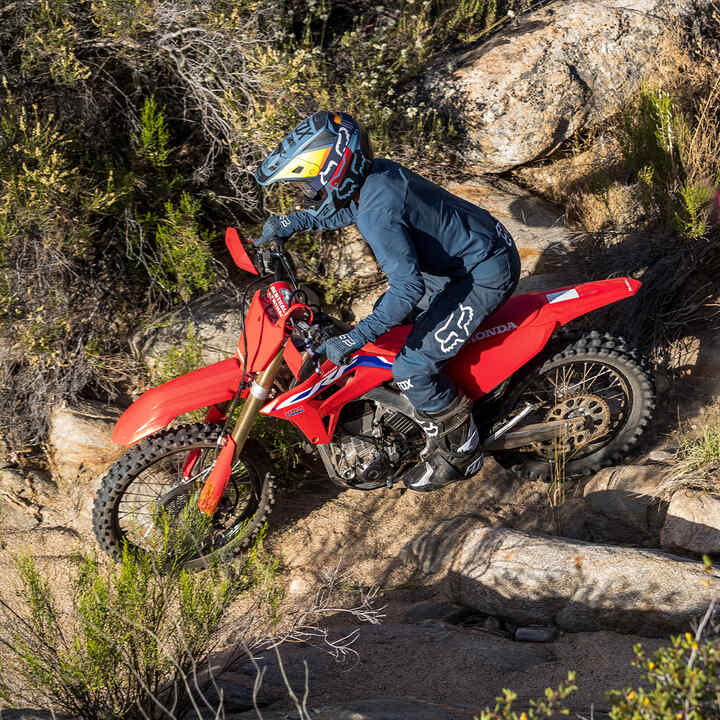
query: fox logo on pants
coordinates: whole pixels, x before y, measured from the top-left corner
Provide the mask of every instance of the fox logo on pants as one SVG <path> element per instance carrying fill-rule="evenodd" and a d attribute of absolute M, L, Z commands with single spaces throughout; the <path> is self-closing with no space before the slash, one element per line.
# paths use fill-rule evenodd
<path fill-rule="evenodd" d="M 443 325 L 433 334 L 440 345 L 440 349 L 445 353 L 450 353 L 458 347 L 465 343 L 469 335 L 468 327 L 472 320 L 474 315 L 473 307 L 460 305 L 459 316 L 454 324 L 456 312 L 452 313 L 444 325 Z"/>

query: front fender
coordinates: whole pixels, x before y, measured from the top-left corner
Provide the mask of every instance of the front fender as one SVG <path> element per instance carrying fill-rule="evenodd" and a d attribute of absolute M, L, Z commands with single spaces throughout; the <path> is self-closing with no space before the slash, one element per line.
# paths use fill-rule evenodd
<path fill-rule="evenodd" d="M 128 446 L 167 426 L 169 422 L 180 414 L 226 401 L 231 399 L 235 396 L 243 375 L 242 368 L 237 358 L 229 358 L 179 377 L 147 391 L 122 414 L 114 429 L 112 439 L 115 443 Z"/>

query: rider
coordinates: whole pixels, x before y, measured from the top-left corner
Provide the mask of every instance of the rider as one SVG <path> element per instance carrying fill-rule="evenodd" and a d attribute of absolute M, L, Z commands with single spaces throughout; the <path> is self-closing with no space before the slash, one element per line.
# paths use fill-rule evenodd
<path fill-rule="evenodd" d="M 412 404 L 428 439 L 420 462 L 402 478 L 410 489 L 430 491 L 478 470 L 482 464 L 478 433 L 471 412 L 472 404 L 441 371 L 444 364 L 457 353 L 483 320 L 510 297 L 519 279 L 520 263 L 516 247 L 506 228 L 487 212 L 388 159 L 374 159 L 367 133 L 350 115 L 318 111 L 299 124 L 264 161 L 254 176 L 263 187 L 281 181 L 297 181 L 306 196 L 306 210 L 268 218 L 258 244 L 306 230 L 337 229 L 355 222 L 387 277 L 390 286 L 369 315 L 347 333 L 326 340 L 317 350 L 338 366 L 350 354 L 404 321 L 423 299 L 427 301 L 392 368 L 394 380 Z"/>

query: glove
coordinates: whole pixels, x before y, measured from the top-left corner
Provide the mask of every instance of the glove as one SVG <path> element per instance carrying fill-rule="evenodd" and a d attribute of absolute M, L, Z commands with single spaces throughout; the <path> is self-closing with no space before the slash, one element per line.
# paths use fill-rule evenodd
<path fill-rule="evenodd" d="M 294 217 L 295 214 L 289 216 L 285 215 L 279 216 L 270 216 L 264 224 L 262 233 L 258 239 L 252 242 L 256 247 L 264 244 L 276 238 L 284 239 L 288 238 L 300 229 L 298 221 Z"/>
<path fill-rule="evenodd" d="M 341 365 L 344 359 L 351 353 L 361 348 L 367 343 L 353 330 L 348 333 L 330 338 L 323 342 L 316 350 L 316 354 L 325 355 L 329 361 L 336 365 Z"/>

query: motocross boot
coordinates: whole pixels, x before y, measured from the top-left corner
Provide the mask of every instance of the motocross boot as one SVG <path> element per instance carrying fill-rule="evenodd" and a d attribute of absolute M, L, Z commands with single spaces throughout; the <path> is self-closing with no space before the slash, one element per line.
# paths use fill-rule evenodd
<path fill-rule="evenodd" d="M 422 492 L 434 490 L 479 471 L 483 463 L 483 453 L 478 451 L 479 443 L 479 434 L 471 413 L 472 401 L 460 394 L 447 409 L 434 413 L 416 411 L 417 420 L 425 432 L 427 440 L 421 455 L 421 461 L 409 470 L 402 478 L 407 488 Z"/>

